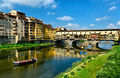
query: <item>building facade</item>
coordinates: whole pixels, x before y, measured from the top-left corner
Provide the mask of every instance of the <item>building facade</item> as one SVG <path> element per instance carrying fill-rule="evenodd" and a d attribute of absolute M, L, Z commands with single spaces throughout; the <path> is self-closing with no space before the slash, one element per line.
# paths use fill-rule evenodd
<path fill-rule="evenodd" d="M 24 13 L 13 10 L 7 14 L 3 13 L 0 13 L 1 18 L 0 21 L 0 32 L 1 36 L 0 34 L 1 38 L 1 41 L 5 42 L 3 41 L 6 40 L 10 42 L 8 43 L 17 43 L 19 41 L 23 40 L 25 38 L 25 34 L 24 30 L 25 26 L 25 21 L 24 23 L 25 17 L 26 17 Z M 5 38 L 2 38 L 3 37 Z"/>
<path fill-rule="evenodd" d="M 44 39 L 44 23 L 40 20 L 32 17 L 28 17 L 30 18 L 26 18 L 29 20 L 26 22 L 26 36 L 30 42 L 31 39 L 32 40 L 39 40 Z"/>
<path fill-rule="evenodd" d="M 16 34 L 14 35 L 18 36 L 18 41 L 20 41 L 24 39 L 25 39 L 25 30 L 24 32 L 25 28 L 25 23 L 26 17 L 25 13 L 20 12 L 15 10 L 13 10 L 9 12 L 9 16 L 10 15 L 16 16 L 16 21 L 15 19 L 16 23 L 16 28 L 15 26 L 16 30 L 15 28 L 16 32 Z"/>
<path fill-rule="evenodd" d="M 44 39 L 52 39 L 53 37 L 53 36 L 52 33 L 53 35 L 52 30 L 52 26 L 49 24 L 45 24 L 44 27 Z"/>
<path fill-rule="evenodd" d="M 0 42 L 1 40 L 0 44 L 2 42 L 13 43 L 17 43 L 19 41 L 26 41 L 37 40 L 52 39 L 53 39 L 52 36 L 53 38 L 52 30 L 52 26 L 48 24 L 45 24 L 40 20 L 36 18 L 32 17 L 26 17 L 25 13 L 20 12 L 15 10 L 10 11 L 8 14 L 1 12 L 0 13 Z"/>
<path fill-rule="evenodd" d="M 7 39 L 9 37 L 9 34 L 11 34 L 11 33 L 9 33 L 9 29 L 11 29 L 9 22 L 7 20 L 5 16 L 5 13 L 0 12 L 0 42 L 4 42 L 4 41 L 7 41 Z M 9 41 L 8 42 L 9 42 Z"/>
<path fill-rule="evenodd" d="M 3 41 L 6 40 L 4 41 L 8 40 L 8 42 L 15 43 L 16 43 L 17 38 L 16 40 L 17 36 L 17 27 L 16 16 L 15 16 L 8 14 L 2 13 L 2 14 L 4 17 L 0 19 L 0 24 L 1 28 L 0 29 L 1 37 L 5 37 L 0 39 L 2 40 L 0 41 Z"/>

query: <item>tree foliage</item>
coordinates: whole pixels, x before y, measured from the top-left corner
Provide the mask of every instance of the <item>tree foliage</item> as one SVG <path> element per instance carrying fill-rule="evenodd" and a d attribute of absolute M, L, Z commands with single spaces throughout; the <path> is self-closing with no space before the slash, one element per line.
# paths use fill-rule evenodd
<path fill-rule="evenodd" d="M 97 74 L 96 78 L 120 78 L 120 53 L 118 49 L 117 52 L 109 56 L 106 63 L 105 63 L 103 67 Z"/>

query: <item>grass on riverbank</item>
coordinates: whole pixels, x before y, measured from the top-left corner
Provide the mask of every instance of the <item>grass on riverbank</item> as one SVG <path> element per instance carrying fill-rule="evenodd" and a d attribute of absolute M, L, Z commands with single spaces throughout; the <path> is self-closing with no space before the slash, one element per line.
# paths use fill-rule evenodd
<path fill-rule="evenodd" d="M 107 61 L 99 72 L 98 72 L 96 77 L 99 78 L 120 78 L 120 46 L 115 46 L 112 53 L 108 58 Z"/>
<path fill-rule="evenodd" d="M 40 44 L 10 44 L 4 45 L 0 45 L 0 50 L 6 50 L 13 49 L 26 48 L 36 47 L 41 46 L 39 47 L 44 46 L 42 47 L 47 46 L 48 46 L 52 44 L 53 43 L 42 43 Z"/>
<path fill-rule="evenodd" d="M 57 78 L 95 78 L 96 76 L 97 71 L 99 71 L 102 67 L 106 61 L 106 60 L 109 55 L 110 54 L 105 54 L 104 56 L 103 54 L 101 55 L 97 57 L 96 56 L 96 60 L 95 58 L 90 58 L 92 59 L 87 60 L 84 62 L 80 64 L 68 72 L 65 72 L 57 76 Z"/>
<path fill-rule="evenodd" d="M 99 71 L 100 71 L 106 62 L 108 57 L 112 55 L 118 51 L 115 49 L 120 49 L 120 46 L 115 46 L 113 50 L 110 51 L 105 54 L 102 54 L 97 57 L 94 58 L 93 56 L 91 59 L 88 59 L 81 63 L 77 65 L 75 65 L 77 66 L 72 69 L 68 68 L 70 69 L 68 70 L 67 71 L 60 74 L 61 75 L 56 76 L 56 78 L 96 78 L 96 76 L 98 72 Z"/>

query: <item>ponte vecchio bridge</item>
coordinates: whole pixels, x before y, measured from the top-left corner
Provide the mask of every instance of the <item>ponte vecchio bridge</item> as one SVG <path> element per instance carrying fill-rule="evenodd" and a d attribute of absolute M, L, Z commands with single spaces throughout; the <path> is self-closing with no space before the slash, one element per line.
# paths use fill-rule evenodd
<path fill-rule="evenodd" d="M 56 32 L 56 40 L 68 39 L 73 40 L 84 40 L 82 39 L 89 40 L 100 40 L 98 41 L 103 40 L 110 40 L 119 41 L 120 39 L 120 29 L 101 29 L 97 30 L 61 30 Z"/>

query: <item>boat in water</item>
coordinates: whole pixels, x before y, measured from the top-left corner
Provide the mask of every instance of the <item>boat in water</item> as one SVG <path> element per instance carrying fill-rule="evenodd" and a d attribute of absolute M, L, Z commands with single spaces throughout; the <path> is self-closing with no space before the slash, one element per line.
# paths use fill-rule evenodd
<path fill-rule="evenodd" d="M 13 64 L 16 65 L 22 65 L 35 63 L 37 60 L 37 58 L 33 58 L 29 60 L 17 61 L 15 62 L 14 60 Z"/>

